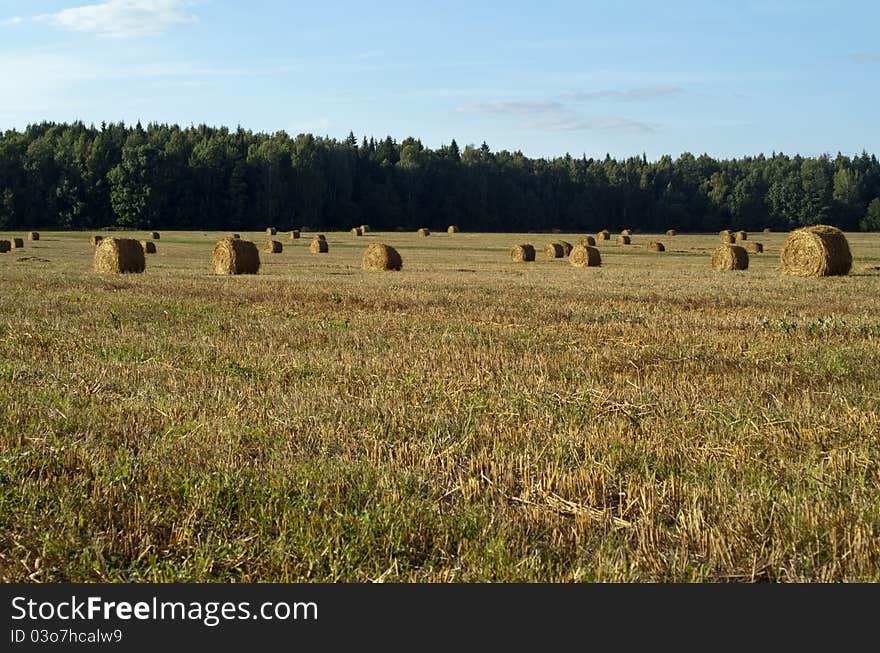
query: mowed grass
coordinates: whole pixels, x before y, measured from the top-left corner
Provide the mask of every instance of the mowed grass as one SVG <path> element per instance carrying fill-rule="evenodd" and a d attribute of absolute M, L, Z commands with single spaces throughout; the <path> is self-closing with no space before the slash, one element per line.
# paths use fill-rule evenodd
<path fill-rule="evenodd" d="M 708 256 L 720 239 L 713 235 L 635 236 L 630 247 L 601 242 L 602 268 L 579 269 L 543 256 L 543 245 L 560 237 L 575 243 L 578 235 L 401 233 L 328 233 L 329 254 L 309 254 L 309 233 L 294 242 L 282 233 L 283 254 L 264 254 L 258 277 L 213 277 L 208 272 L 212 246 L 222 233 L 163 232 L 144 275 L 104 276 L 91 272 L 93 250 L 86 233 L 42 233 L 40 241 L 0 256 L 0 581 L 879 581 L 880 565 L 880 272 L 864 268 L 880 259 L 880 235 L 849 235 L 856 264 L 850 277 L 823 279 L 787 278 L 775 270 L 785 234 L 750 234 L 767 248 L 744 272 L 712 272 Z M 377 240 L 398 247 L 405 265 L 401 273 L 367 273 L 359 268 L 366 244 Z M 540 251 L 535 264 L 510 263 L 508 246 L 528 241 Z M 645 251 L 650 239 L 666 244 L 664 254 Z M 263 247 L 266 235 L 241 233 Z"/>

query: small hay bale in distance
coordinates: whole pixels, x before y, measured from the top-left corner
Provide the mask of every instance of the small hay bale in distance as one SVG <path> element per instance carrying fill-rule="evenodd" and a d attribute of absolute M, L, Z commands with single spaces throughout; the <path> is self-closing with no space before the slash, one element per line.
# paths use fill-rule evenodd
<path fill-rule="evenodd" d="M 727 235 L 731 235 L 732 233 L 730 229 L 724 229 L 719 232 L 719 236 L 723 237 L 722 238 Z"/>
<path fill-rule="evenodd" d="M 352 229 L 351 230 L 351 234 L 358 237 L 363 236 L 363 232 L 364 233 L 360 227 L 356 227 Z"/>
<path fill-rule="evenodd" d="M 748 235 L 746 231 L 744 231 L 740 230 L 740 231 L 735 232 L 734 236 L 737 241 L 745 241 L 748 239 Z"/>
<path fill-rule="evenodd" d="M 711 259 L 711 265 L 714 270 L 747 270 L 749 263 L 749 259 L 748 254 L 745 248 L 741 246 L 728 244 L 722 244 L 714 250 Z"/>
<path fill-rule="evenodd" d="M 782 270 L 786 275 L 801 276 L 827 276 L 848 275 L 852 267 L 852 256 L 847 239 L 841 230 L 829 225 L 816 225 L 799 229 L 789 233 L 780 256 Z"/>
<path fill-rule="evenodd" d="M 265 231 L 266 235 L 268 235 L 273 236 L 277 234 L 277 229 L 274 227 L 267 227 Z"/>
<path fill-rule="evenodd" d="M 13 238 L 12 241 L 12 247 L 15 249 L 24 248 L 24 239 L 22 238 Z"/>
<path fill-rule="evenodd" d="M 39 241 L 40 239 L 40 234 L 37 232 L 33 231 L 28 233 L 28 240 L 33 241 Z"/>
<path fill-rule="evenodd" d="M 521 244 L 512 246 L 509 253 L 511 259 L 516 262 L 530 262 L 535 261 L 536 254 L 534 247 L 530 244 Z"/>
<path fill-rule="evenodd" d="M 569 256 L 573 246 L 571 243 L 562 240 L 554 241 L 554 242 L 562 246 L 563 250 L 563 254 L 565 257 Z"/>
<path fill-rule="evenodd" d="M 632 236 L 632 230 L 630 229 L 623 229 L 620 235 L 627 236 Z"/>
<path fill-rule="evenodd" d="M 91 243 L 93 246 L 97 246 L 103 239 L 103 237 L 99 235 L 93 235 L 91 238 Z"/>
<path fill-rule="evenodd" d="M 326 240 L 320 237 L 315 237 L 312 241 L 310 245 L 310 249 L 311 253 L 317 254 L 322 253 L 328 253 L 329 249 L 328 244 Z"/>
<path fill-rule="evenodd" d="M 157 251 L 155 243 L 153 241 L 145 240 L 140 242 L 142 246 L 145 254 L 155 254 Z"/>
<path fill-rule="evenodd" d="M 313 237 L 316 239 L 320 240 L 325 241 L 326 239 L 324 234 L 317 234 Z"/>
<path fill-rule="evenodd" d="M 749 253 L 756 253 L 754 254 L 763 253 L 764 250 L 762 243 L 754 241 L 749 241 L 744 245 Z"/>
<path fill-rule="evenodd" d="M 289 236 L 291 240 L 296 239 L 300 239 L 301 235 L 301 234 L 300 230 L 296 229 L 290 231 Z"/>
<path fill-rule="evenodd" d="M 146 266 L 144 249 L 140 241 L 134 239 L 116 238 L 104 238 L 96 248 L 94 260 L 94 271 L 100 273 L 143 273 Z"/>
<path fill-rule="evenodd" d="M 155 231 L 151 231 L 149 235 L 149 238 L 153 240 L 159 240 L 160 238 L 160 233 Z"/>
<path fill-rule="evenodd" d="M 430 236 L 430 230 L 426 228 L 422 228 L 418 229 L 417 233 L 419 237 L 426 237 Z"/>
<path fill-rule="evenodd" d="M 544 254 L 549 258 L 564 258 L 565 255 L 563 246 L 558 242 L 553 242 L 546 245 L 544 249 Z"/>
<path fill-rule="evenodd" d="M 598 232 L 595 239 L 599 240 L 606 241 L 610 240 L 610 232 L 607 230 L 603 230 L 599 232 Z"/>
<path fill-rule="evenodd" d="M 732 233 L 728 232 L 726 233 L 722 232 L 720 236 L 722 243 L 728 244 L 732 244 L 736 242 L 736 238 Z"/>
<path fill-rule="evenodd" d="M 283 246 L 281 242 L 276 240 L 268 239 L 264 248 L 265 253 L 276 253 L 274 254 L 282 253 L 283 249 Z"/>
<path fill-rule="evenodd" d="M 450 225 L 447 229 L 447 233 L 452 234 L 459 233 L 459 228 L 455 225 Z"/>
<path fill-rule="evenodd" d="M 585 236 L 581 236 L 579 240 L 579 245 L 586 247 L 592 247 L 596 245 L 596 239 L 592 236 L 587 235 Z"/>
<path fill-rule="evenodd" d="M 234 239 L 238 239 L 240 238 L 240 234 L 236 233 L 234 233 L 229 236 Z"/>
<path fill-rule="evenodd" d="M 653 241 L 647 245 L 647 250 L 654 252 L 665 252 L 665 246 L 661 242 Z"/>
<path fill-rule="evenodd" d="M 363 257 L 362 264 L 363 269 L 373 271 L 400 271 L 402 268 L 402 258 L 395 248 L 381 243 L 371 243 L 366 250 Z"/>
<path fill-rule="evenodd" d="M 361 230 L 363 235 L 371 231 L 370 226 L 364 224 L 359 227 Z"/>
<path fill-rule="evenodd" d="M 677 233 L 675 229 L 670 229 L 665 232 L 665 235 L 669 237 L 673 237 L 677 235 Z"/>
<path fill-rule="evenodd" d="M 8 240 L 0 240 L 0 253 L 4 253 L 9 252 L 12 248 L 12 243 Z"/>
<path fill-rule="evenodd" d="M 631 244 L 631 240 L 630 236 L 625 234 L 621 234 L 616 238 L 616 242 L 619 244 L 623 245 L 627 245 Z"/>
<path fill-rule="evenodd" d="M 769 228 L 764 228 L 763 231 L 763 233 L 771 233 L 771 229 Z"/>
<path fill-rule="evenodd" d="M 592 246 L 587 246 L 580 244 L 572 248 L 569 259 L 571 265 L 577 267 L 596 267 L 601 266 L 601 256 L 599 250 Z"/>
<path fill-rule="evenodd" d="M 254 242 L 230 237 L 217 242 L 214 247 L 212 257 L 212 273 L 216 275 L 230 275 L 257 274 L 260 267 L 259 250 Z"/>

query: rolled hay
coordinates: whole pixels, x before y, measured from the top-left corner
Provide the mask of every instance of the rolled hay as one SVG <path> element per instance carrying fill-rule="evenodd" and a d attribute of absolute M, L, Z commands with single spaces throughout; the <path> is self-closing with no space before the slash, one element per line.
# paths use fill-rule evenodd
<path fill-rule="evenodd" d="M 620 235 L 627 236 L 632 236 L 632 230 L 630 229 L 623 229 Z"/>
<path fill-rule="evenodd" d="M 728 229 L 724 229 L 719 232 L 719 236 L 724 237 L 728 235 L 732 235 L 732 231 Z"/>
<path fill-rule="evenodd" d="M 16 249 L 23 248 L 24 248 L 24 239 L 22 238 L 13 238 L 12 241 L 12 248 Z"/>
<path fill-rule="evenodd" d="M 757 254 L 758 253 L 763 253 L 764 249 L 762 243 L 754 241 L 748 241 L 745 246 L 748 252 Z"/>
<path fill-rule="evenodd" d="M 780 258 L 782 269 L 785 274 L 796 276 L 824 276 L 847 275 L 852 268 L 852 257 L 848 242 L 842 231 L 829 225 L 816 225 L 795 230 L 789 234 L 783 247 Z"/>
<path fill-rule="evenodd" d="M 454 225 L 450 225 L 447 229 L 447 233 L 451 234 L 458 233 L 460 231 L 458 227 Z"/>
<path fill-rule="evenodd" d="M 28 240 L 33 241 L 39 241 L 40 239 L 40 235 L 38 232 L 32 231 L 34 232 L 29 232 L 28 236 Z"/>
<path fill-rule="evenodd" d="M 268 235 L 273 236 L 277 234 L 277 229 L 274 227 L 267 227 L 265 231 L 266 235 Z"/>
<path fill-rule="evenodd" d="M 360 225 L 359 229 L 360 228 L 362 232 L 362 234 L 365 234 L 369 232 L 370 230 L 370 226 L 368 225 Z"/>
<path fill-rule="evenodd" d="M 381 271 L 388 271 L 393 270 L 398 271 L 402 269 L 402 258 L 395 248 L 381 243 L 371 243 L 366 250 L 362 262 L 362 266 L 364 270 Z"/>
<path fill-rule="evenodd" d="M 563 250 L 563 255 L 567 257 L 570 253 L 573 247 L 571 243 L 566 241 L 560 240 L 554 242 L 562 246 Z"/>
<path fill-rule="evenodd" d="M 0 253 L 4 253 L 8 252 L 12 249 L 12 245 L 10 241 L 8 240 L 0 240 Z"/>
<path fill-rule="evenodd" d="M 153 240 L 159 240 L 160 238 L 160 233 L 155 231 L 151 231 L 149 235 L 149 238 Z"/>
<path fill-rule="evenodd" d="M 418 236 L 422 237 L 426 237 L 430 236 L 430 232 L 429 229 L 425 228 L 419 228 L 417 232 Z"/>
<path fill-rule="evenodd" d="M 356 228 L 351 229 L 351 234 L 355 236 L 363 236 L 363 232 L 364 233 L 360 227 L 356 227 Z"/>
<path fill-rule="evenodd" d="M 579 245 L 586 247 L 592 247 L 596 245 L 596 239 L 592 236 L 587 235 L 580 237 L 579 241 Z"/>
<path fill-rule="evenodd" d="M 317 234 L 313 237 L 316 239 L 320 240 L 325 241 L 326 239 L 324 234 Z"/>
<path fill-rule="evenodd" d="M 549 258 L 562 258 L 565 256 L 563 247 L 561 243 L 557 242 L 553 242 L 546 245 L 544 249 L 544 254 Z"/>
<path fill-rule="evenodd" d="M 610 240 L 610 232 L 606 230 L 601 230 L 603 231 L 598 232 L 595 239 L 599 240 L 606 241 Z"/>
<path fill-rule="evenodd" d="M 218 275 L 228 275 L 257 274 L 260 267 L 259 251 L 255 243 L 241 239 L 227 238 L 217 242 L 213 250 L 212 259 L 212 273 Z"/>
<path fill-rule="evenodd" d="M 232 233 L 230 237 L 234 239 L 238 239 L 240 238 L 240 234 L 236 233 Z"/>
<path fill-rule="evenodd" d="M 601 266 L 601 256 L 599 250 L 594 247 L 580 244 L 573 247 L 569 256 L 570 264 L 576 267 L 592 267 Z"/>
<path fill-rule="evenodd" d="M 741 230 L 736 232 L 735 233 L 734 235 L 737 241 L 745 241 L 749 238 L 747 232 Z"/>
<path fill-rule="evenodd" d="M 764 228 L 763 231 L 763 233 L 771 233 L 771 229 L 769 228 Z"/>
<path fill-rule="evenodd" d="M 295 230 L 291 230 L 289 235 L 291 240 L 292 239 L 299 239 L 301 236 L 301 231 L 297 229 L 293 229 Z"/>
<path fill-rule="evenodd" d="M 91 243 L 93 246 L 97 246 L 103 239 L 103 237 L 98 235 L 95 235 L 91 237 Z"/>
<path fill-rule="evenodd" d="M 328 245 L 327 240 L 317 237 L 312 240 L 310 247 L 310 251 L 315 254 L 322 253 L 328 253 L 329 249 Z"/>
<path fill-rule="evenodd" d="M 134 239 L 114 238 L 104 238 L 96 248 L 94 260 L 94 271 L 101 273 L 140 273 L 144 272 L 146 265 L 144 249 L 140 241 Z"/>
<path fill-rule="evenodd" d="M 535 261 L 536 254 L 534 247 L 530 244 L 513 245 L 509 251 L 510 258 L 514 261 L 519 262 L 528 262 Z"/>
<path fill-rule="evenodd" d="M 711 265 L 714 270 L 747 270 L 749 263 L 749 259 L 748 254 L 745 248 L 741 246 L 728 244 L 722 244 L 714 250 L 711 259 Z"/>
<path fill-rule="evenodd" d="M 735 236 L 731 233 L 727 233 L 721 232 L 721 241 L 726 244 L 731 244 L 736 242 Z"/>
<path fill-rule="evenodd" d="M 669 237 L 673 237 L 677 235 L 677 233 L 675 229 L 670 229 L 665 232 L 665 235 Z"/>
<path fill-rule="evenodd" d="M 655 252 L 665 252 L 665 247 L 661 242 L 651 241 L 647 246 L 647 250 Z"/>
<path fill-rule="evenodd" d="M 616 242 L 619 244 L 625 245 L 629 245 L 631 243 L 631 239 L 629 235 L 622 234 L 617 237 Z"/>
<path fill-rule="evenodd" d="M 152 241 L 143 240 L 145 241 L 141 241 L 141 245 L 143 249 L 145 254 L 155 254 L 157 251 L 155 243 Z"/>
<path fill-rule="evenodd" d="M 268 239 L 263 250 L 267 253 L 282 253 L 283 249 L 282 243 L 276 240 Z"/>

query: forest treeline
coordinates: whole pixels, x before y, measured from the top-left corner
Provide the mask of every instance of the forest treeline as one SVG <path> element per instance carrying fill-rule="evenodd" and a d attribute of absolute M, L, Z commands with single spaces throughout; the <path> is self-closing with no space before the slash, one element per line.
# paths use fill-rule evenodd
<path fill-rule="evenodd" d="M 41 123 L 0 135 L 0 229 L 77 229 L 130 228 L 229 230 L 259 230 L 266 226 L 346 229 L 364 222 L 377 230 L 443 228 L 452 223 L 467 231 L 545 231 L 591 232 L 601 229 L 712 231 L 722 228 L 785 230 L 806 224 L 829 223 L 847 230 L 880 230 L 880 165 L 875 155 L 805 157 L 780 154 L 723 160 L 689 154 L 649 161 L 643 156 L 623 160 L 565 156 L 552 159 L 528 158 L 520 152 L 493 151 L 485 144 L 461 148 L 453 141 L 433 151 L 414 138 L 357 139 L 352 133 L 343 141 L 309 135 L 267 134 L 238 129 L 112 123 L 94 127 L 78 122 L 70 124 Z"/>

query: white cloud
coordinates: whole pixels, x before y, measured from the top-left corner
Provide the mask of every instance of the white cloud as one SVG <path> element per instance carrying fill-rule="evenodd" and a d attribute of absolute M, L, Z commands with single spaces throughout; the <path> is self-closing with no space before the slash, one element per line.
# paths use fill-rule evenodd
<path fill-rule="evenodd" d="M 16 16 L 6 19 L 0 20 L 0 26 L 12 26 L 21 24 L 26 20 L 20 16 Z"/>
<path fill-rule="evenodd" d="M 571 93 L 565 96 L 568 99 L 575 101 L 586 101 L 606 99 L 629 102 L 646 101 L 657 98 L 673 96 L 683 94 L 684 90 L 680 86 L 674 85 L 661 85 L 623 90 L 614 90 L 579 92 Z"/>
<path fill-rule="evenodd" d="M 67 9 L 37 18 L 60 28 L 78 32 L 84 32 L 112 38 L 132 38 L 158 35 L 175 26 L 194 23 L 199 19 L 186 9 L 194 3 L 187 0 L 108 0 L 101 3 L 81 6 Z"/>
<path fill-rule="evenodd" d="M 469 112 L 507 114 L 523 115 L 528 116 L 540 115 L 560 111 L 563 107 L 559 102 L 539 100 L 534 101 L 528 100 L 516 100 L 512 101 L 496 101 L 471 104 L 460 108 L 460 111 Z"/>

